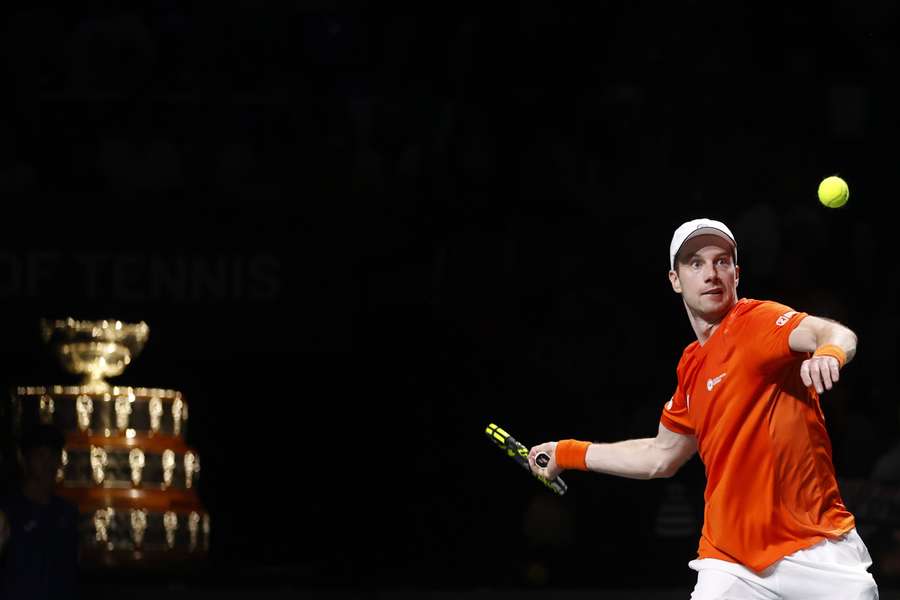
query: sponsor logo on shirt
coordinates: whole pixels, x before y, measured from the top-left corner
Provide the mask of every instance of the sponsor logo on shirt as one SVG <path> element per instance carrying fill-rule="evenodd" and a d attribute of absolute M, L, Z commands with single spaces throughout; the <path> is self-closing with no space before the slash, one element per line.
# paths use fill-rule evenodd
<path fill-rule="evenodd" d="M 726 377 L 726 373 L 723 373 L 715 377 L 708 379 L 706 385 L 708 391 L 712 391 L 714 387 Z"/>
<path fill-rule="evenodd" d="M 796 311 L 791 310 L 780 316 L 776 321 L 776 326 L 782 326 L 786 324 L 792 316 L 796 314 Z"/>

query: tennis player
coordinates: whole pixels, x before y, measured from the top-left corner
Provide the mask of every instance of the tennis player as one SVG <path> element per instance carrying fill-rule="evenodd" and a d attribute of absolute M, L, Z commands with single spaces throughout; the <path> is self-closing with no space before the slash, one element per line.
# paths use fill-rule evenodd
<path fill-rule="evenodd" d="M 697 559 L 688 564 L 699 573 L 691 599 L 841 600 L 878 599 L 877 585 L 868 570 L 872 563 L 868 550 L 856 531 L 854 518 L 842 501 L 833 466 L 831 446 L 818 396 L 833 387 L 856 352 L 857 337 L 850 329 L 832 320 L 806 314 L 776 302 L 738 298 L 739 271 L 735 238 L 725 223 L 699 218 L 678 226 L 671 240 L 669 278 L 673 291 L 680 294 L 697 339 L 686 347 L 677 366 L 677 388 L 662 410 L 657 437 L 598 444 L 571 439 L 540 444 L 530 449 L 529 462 L 533 473 L 552 479 L 568 468 L 641 479 L 671 476 L 698 451 L 706 469 L 705 512 Z M 548 453 L 550 460 L 543 469 L 533 460 L 538 452 Z"/>

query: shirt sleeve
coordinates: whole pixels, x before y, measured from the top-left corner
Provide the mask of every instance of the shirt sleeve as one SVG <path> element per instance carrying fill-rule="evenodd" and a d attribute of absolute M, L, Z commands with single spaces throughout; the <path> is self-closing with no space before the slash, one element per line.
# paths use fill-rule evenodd
<path fill-rule="evenodd" d="M 746 312 L 744 316 L 745 321 L 741 338 L 741 343 L 744 347 L 746 356 L 755 356 L 759 358 L 762 366 L 778 366 L 796 358 L 799 354 L 790 349 L 789 338 L 791 333 L 808 314 L 794 310 L 790 307 L 776 302 L 764 301 L 755 305 Z"/>
<path fill-rule="evenodd" d="M 671 399 L 664 405 L 660 421 L 662 425 L 671 431 L 686 435 L 694 435 L 694 427 L 689 414 L 689 407 L 684 394 L 681 391 L 680 385 L 675 391 Z"/>

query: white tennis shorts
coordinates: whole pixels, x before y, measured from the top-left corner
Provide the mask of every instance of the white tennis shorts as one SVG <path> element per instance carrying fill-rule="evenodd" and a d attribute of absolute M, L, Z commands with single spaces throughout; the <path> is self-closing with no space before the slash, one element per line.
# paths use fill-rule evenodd
<path fill-rule="evenodd" d="M 868 568 L 873 564 L 868 550 L 854 528 L 838 540 L 824 540 L 808 548 L 800 550 L 783 558 L 759 574 L 739 564 L 710 558 L 690 561 L 689 567 L 699 572 L 697 582 L 690 600 L 878 600 L 878 588 Z"/>

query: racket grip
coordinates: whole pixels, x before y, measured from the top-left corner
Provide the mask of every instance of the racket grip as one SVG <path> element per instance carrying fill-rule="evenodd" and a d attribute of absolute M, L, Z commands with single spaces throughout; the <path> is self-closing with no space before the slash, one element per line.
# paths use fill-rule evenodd
<path fill-rule="evenodd" d="M 544 452 L 539 452 L 535 457 L 536 464 L 543 468 L 549 464 L 549 455 Z"/>

